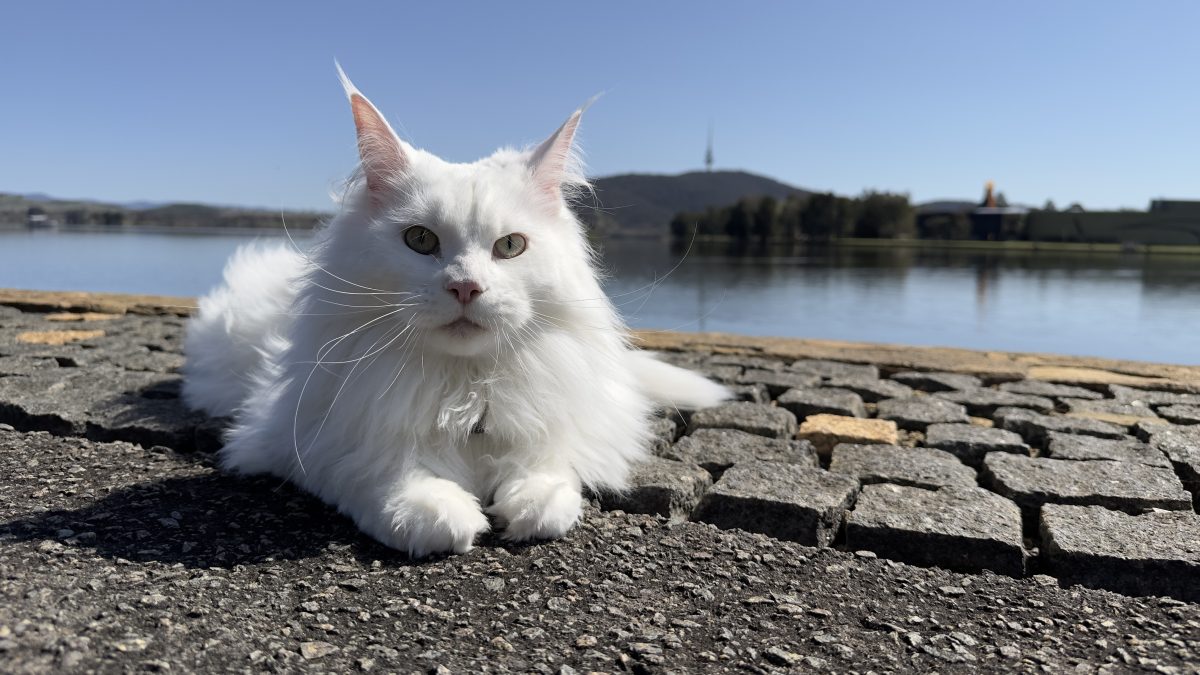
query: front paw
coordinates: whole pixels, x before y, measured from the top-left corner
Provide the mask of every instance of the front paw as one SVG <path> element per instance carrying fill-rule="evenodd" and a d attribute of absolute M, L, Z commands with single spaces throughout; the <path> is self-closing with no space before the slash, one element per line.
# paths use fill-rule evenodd
<path fill-rule="evenodd" d="M 570 481 L 556 477 L 535 475 L 511 481 L 500 488 L 488 512 L 494 515 L 505 525 L 504 538 L 511 541 L 522 541 L 532 539 L 552 539 L 562 537 L 577 523 L 582 513 L 581 495 L 578 488 Z"/>
<path fill-rule="evenodd" d="M 389 503 L 387 511 L 390 516 L 388 537 L 385 541 L 389 546 L 406 551 L 413 559 L 436 553 L 452 552 L 461 554 L 470 551 L 477 535 L 490 529 L 487 518 L 482 512 L 476 498 L 451 481 L 436 479 L 421 482 L 408 488 Z"/>

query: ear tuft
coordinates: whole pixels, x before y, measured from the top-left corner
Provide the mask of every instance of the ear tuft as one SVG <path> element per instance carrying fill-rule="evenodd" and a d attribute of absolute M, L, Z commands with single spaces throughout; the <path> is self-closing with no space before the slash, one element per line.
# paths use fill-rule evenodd
<path fill-rule="evenodd" d="M 382 203 L 384 196 L 398 178 L 407 170 L 408 162 L 404 146 L 380 112 L 355 86 L 346 75 L 339 64 L 335 61 L 340 81 L 350 102 L 356 129 L 359 153 L 363 171 L 372 200 L 377 205 Z"/>

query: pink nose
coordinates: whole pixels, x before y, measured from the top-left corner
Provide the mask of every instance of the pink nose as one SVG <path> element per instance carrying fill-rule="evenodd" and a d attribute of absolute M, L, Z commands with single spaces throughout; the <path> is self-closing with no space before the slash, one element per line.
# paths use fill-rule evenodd
<path fill-rule="evenodd" d="M 483 292 L 482 288 L 477 282 L 470 280 L 464 281 L 454 281 L 447 284 L 446 289 L 451 293 L 455 295 L 459 303 L 465 305 L 471 302 Z"/>

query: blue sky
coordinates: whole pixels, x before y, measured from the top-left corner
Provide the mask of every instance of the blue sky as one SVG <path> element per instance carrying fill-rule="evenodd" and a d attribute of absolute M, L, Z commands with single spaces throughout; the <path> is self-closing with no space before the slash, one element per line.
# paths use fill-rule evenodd
<path fill-rule="evenodd" d="M 1012 202 L 1143 208 L 1155 196 L 1200 198 L 1200 10 L 1198 2 L 728 2 L 174 3 L 39 2 L 6 3 L 0 54 L 0 190 L 127 201 L 145 199 L 329 209 L 329 192 L 355 164 L 352 122 L 333 69 L 334 57 L 409 141 L 452 160 L 471 161 L 500 145 L 532 143 L 552 131 L 573 108 L 600 91 L 605 93 L 586 116 L 581 137 L 593 176 L 631 171 L 671 173 L 701 168 L 708 124 L 716 125 L 716 166 L 760 172 L 803 187 L 853 194 L 869 188 L 909 192 L 915 200 L 978 196 L 985 180 L 994 179 Z"/>

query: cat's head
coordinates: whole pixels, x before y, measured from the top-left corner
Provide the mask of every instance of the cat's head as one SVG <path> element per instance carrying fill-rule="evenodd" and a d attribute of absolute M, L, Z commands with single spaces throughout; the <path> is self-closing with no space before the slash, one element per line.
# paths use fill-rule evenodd
<path fill-rule="evenodd" d="M 567 200 L 586 185 L 573 145 L 582 110 L 578 110 L 540 145 L 524 150 L 503 149 L 471 164 L 449 163 L 400 139 L 374 105 L 341 74 L 354 116 L 361 162 L 359 180 L 353 183 L 344 205 L 345 214 L 333 223 L 327 244 L 327 257 L 348 281 L 394 294 L 381 296 L 407 306 L 402 313 L 416 340 L 435 350 L 462 356 L 489 354 L 564 321 L 589 308 L 607 311 L 608 305 L 599 296 L 588 244 Z"/>

